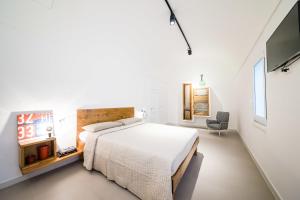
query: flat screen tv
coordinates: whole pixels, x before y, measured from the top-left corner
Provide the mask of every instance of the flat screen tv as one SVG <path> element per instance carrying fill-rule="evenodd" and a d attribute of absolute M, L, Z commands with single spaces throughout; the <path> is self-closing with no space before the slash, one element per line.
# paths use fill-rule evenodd
<path fill-rule="evenodd" d="M 298 0 L 295 5 L 284 19 L 280 24 L 269 39 L 266 44 L 267 54 L 267 71 L 269 72 L 274 71 L 279 68 L 287 66 L 296 60 L 300 57 L 300 1 Z"/>

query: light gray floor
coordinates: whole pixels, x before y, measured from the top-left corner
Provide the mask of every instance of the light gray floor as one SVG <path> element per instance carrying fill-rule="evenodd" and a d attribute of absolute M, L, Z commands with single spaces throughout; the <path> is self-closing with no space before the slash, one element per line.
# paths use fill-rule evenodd
<path fill-rule="evenodd" d="M 175 195 L 175 200 L 268 200 L 274 199 L 242 143 L 241 139 L 237 134 L 233 133 L 220 137 L 215 134 L 210 134 L 204 131 L 200 131 L 200 143 L 198 149 L 198 156 L 194 157 Z M 80 162 L 72 164 L 51 172 L 18 184 L 0 191 L 0 200 L 7 200 L 69 200 L 132 200 L 137 199 L 134 195 L 112 182 L 108 180 L 98 172 L 89 172 L 85 170 Z"/>

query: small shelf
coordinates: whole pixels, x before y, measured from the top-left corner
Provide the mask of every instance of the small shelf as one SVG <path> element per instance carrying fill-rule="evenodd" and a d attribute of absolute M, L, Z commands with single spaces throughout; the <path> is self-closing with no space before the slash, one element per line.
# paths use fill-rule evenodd
<path fill-rule="evenodd" d="M 30 169 L 35 168 L 39 166 L 41 166 L 45 164 L 54 160 L 56 158 L 53 156 L 44 160 L 39 160 L 31 164 L 25 166 L 21 169 L 23 173 L 23 171 L 28 171 Z"/>
<path fill-rule="evenodd" d="M 26 148 L 24 147 L 26 147 L 35 145 L 48 142 L 56 140 L 55 139 L 55 137 L 48 138 L 47 136 L 47 138 L 43 137 L 38 137 L 36 138 L 28 139 L 20 141 L 19 142 L 20 147 Z"/>
<path fill-rule="evenodd" d="M 84 153 L 83 152 L 82 150 L 78 150 L 78 151 L 62 157 L 57 157 L 56 153 L 56 138 L 54 137 L 49 138 L 47 137 L 35 137 L 37 138 L 28 139 L 19 141 L 19 163 L 22 174 L 27 174 L 46 167 L 71 158 L 76 156 L 80 156 Z M 38 157 L 38 150 L 39 146 L 43 146 L 44 145 L 48 145 L 49 147 L 49 151 L 48 158 L 47 158 L 43 160 L 37 160 L 30 164 L 26 163 L 26 157 L 31 155 L 35 156 L 36 160 Z"/>
<path fill-rule="evenodd" d="M 209 117 L 210 115 L 210 88 L 195 88 L 193 94 L 193 115 L 199 117 Z"/>
<path fill-rule="evenodd" d="M 21 170 L 23 174 L 27 174 L 32 172 L 49 166 L 63 161 L 69 159 L 73 157 L 80 156 L 82 156 L 83 152 L 84 151 L 80 150 L 78 151 L 62 157 L 57 157 L 49 158 L 45 160 L 41 161 L 38 162 L 27 166 L 21 169 Z"/>
<path fill-rule="evenodd" d="M 195 95 L 194 98 L 194 102 L 197 102 L 208 103 L 209 99 L 209 96 L 206 95 L 200 96 Z"/>

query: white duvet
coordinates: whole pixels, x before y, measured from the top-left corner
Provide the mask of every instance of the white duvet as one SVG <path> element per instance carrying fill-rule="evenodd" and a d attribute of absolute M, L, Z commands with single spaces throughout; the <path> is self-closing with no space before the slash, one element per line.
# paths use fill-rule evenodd
<path fill-rule="evenodd" d="M 198 135 L 196 129 L 185 128 L 151 123 L 135 123 L 135 124 L 114 128 L 89 134 L 86 140 L 84 152 L 84 166 L 89 170 L 95 169 L 102 172 L 109 180 L 113 180 L 121 186 L 129 190 L 142 199 L 172 200 L 172 184 L 171 177 L 177 170 L 179 166 L 189 152 Z"/>

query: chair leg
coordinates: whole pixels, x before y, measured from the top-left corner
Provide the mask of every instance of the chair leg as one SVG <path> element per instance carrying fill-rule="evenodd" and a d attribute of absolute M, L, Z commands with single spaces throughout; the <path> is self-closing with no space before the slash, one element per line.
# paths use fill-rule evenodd
<path fill-rule="evenodd" d="M 221 136 L 220 130 L 219 132 L 219 136 Z"/>

